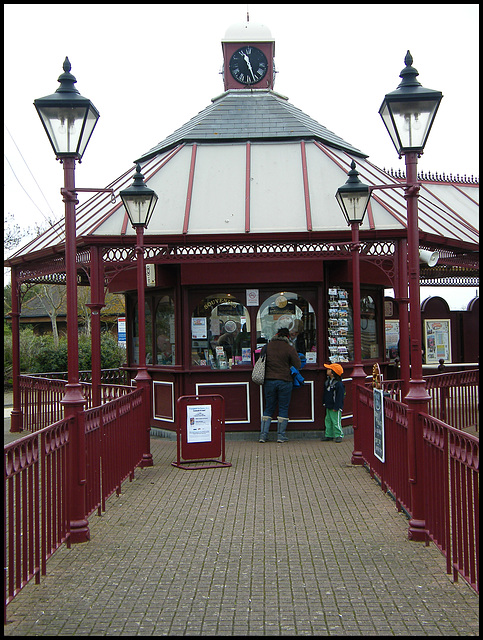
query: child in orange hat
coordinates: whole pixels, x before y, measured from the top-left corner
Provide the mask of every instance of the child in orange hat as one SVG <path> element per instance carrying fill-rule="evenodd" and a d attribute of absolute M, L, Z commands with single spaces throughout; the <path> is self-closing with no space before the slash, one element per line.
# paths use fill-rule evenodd
<path fill-rule="evenodd" d="M 341 420 L 345 394 L 345 388 L 342 382 L 343 367 L 338 363 L 324 365 L 327 369 L 327 379 L 324 385 L 323 405 L 326 407 L 325 426 L 325 436 L 321 439 L 324 441 L 333 440 L 337 443 L 341 442 L 343 438 L 343 432 L 341 424 Z"/>

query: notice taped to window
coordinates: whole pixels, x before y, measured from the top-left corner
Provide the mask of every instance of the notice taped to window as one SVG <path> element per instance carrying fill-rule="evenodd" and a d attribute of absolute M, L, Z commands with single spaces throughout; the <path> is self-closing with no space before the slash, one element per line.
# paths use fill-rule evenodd
<path fill-rule="evenodd" d="M 212 418 L 211 405 L 191 405 L 187 407 L 187 443 L 211 442 L 211 422 Z"/>

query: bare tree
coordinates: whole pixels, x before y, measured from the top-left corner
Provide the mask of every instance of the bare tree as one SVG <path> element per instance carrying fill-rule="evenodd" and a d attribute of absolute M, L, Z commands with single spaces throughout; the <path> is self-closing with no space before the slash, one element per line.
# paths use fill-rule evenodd
<path fill-rule="evenodd" d="M 57 347 L 59 343 L 59 337 L 57 323 L 57 317 L 61 310 L 65 309 L 66 291 L 66 287 L 62 285 L 52 285 L 42 284 L 36 286 L 34 292 L 37 299 L 50 318 L 51 322 L 54 341 L 54 345 Z"/>

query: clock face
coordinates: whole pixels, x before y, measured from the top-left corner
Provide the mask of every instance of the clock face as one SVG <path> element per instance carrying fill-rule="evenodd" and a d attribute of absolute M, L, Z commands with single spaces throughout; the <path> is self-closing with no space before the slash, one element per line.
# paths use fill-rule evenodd
<path fill-rule="evenodd" d="M 268 68 L 267 58 L 261 50 L 252 46 L 244 46 L 236 51 L 231 57 L 229 64 L 230 71 L 233 78 L 242 84 L 247 85 L 252 85 L 258 83 L 266 75 Z"/>

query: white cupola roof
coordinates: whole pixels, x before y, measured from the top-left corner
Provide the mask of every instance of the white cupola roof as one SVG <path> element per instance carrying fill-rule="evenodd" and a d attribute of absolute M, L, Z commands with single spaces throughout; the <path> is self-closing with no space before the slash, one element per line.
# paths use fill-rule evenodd
<path fill-rule="evenodd" d="M 222 41 L 223 42 L 274 42 L 270 29 L 263 24 L 250 22 L 242 23 L 235 23 L 228 28 Z"/>

